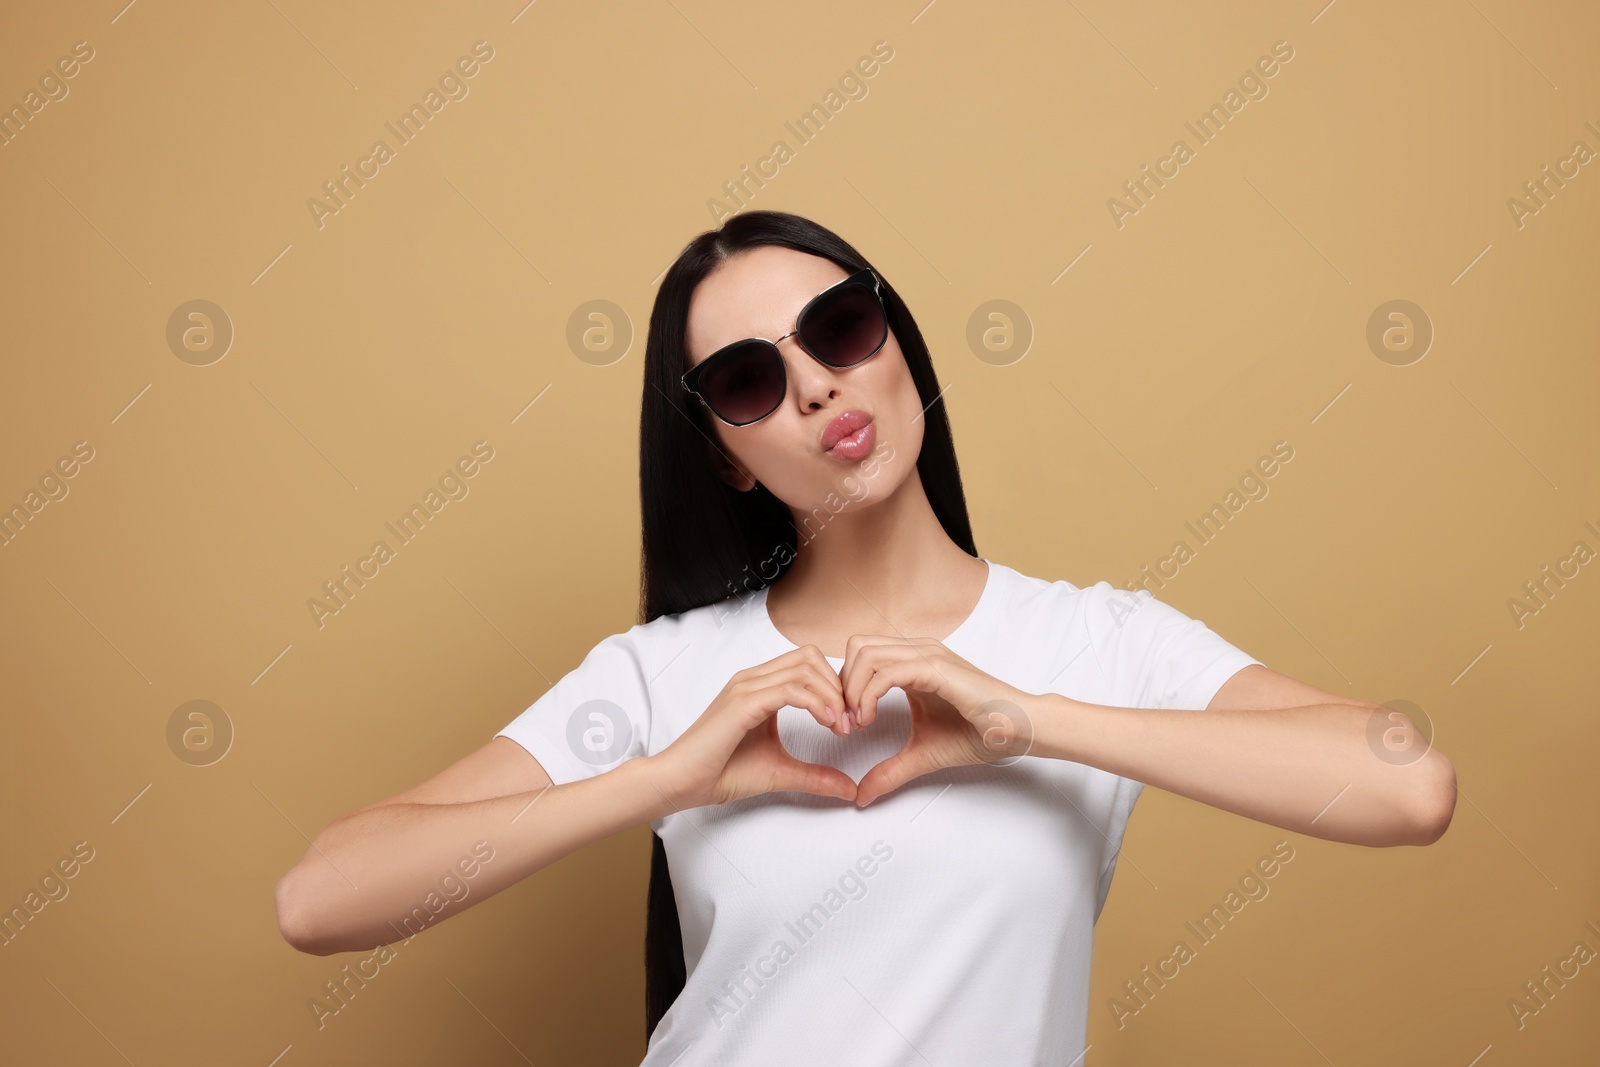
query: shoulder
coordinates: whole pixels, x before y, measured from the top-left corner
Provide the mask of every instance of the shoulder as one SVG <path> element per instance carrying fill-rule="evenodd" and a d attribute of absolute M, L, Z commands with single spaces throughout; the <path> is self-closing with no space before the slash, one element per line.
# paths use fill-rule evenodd
<path fill-rule="evenodd" d="M 1260 662 L 1210 629 L 1203 620 L 1191 616 L 1146 589 L 1118 587 L 1103 579 L 1082 587 L 1065 580 L 1049 580 L 1013 572 L 1012 618 L 1030 633 L 1041 634 L 1048 647 L 1070 649 L 1073 659 L 1084 649 L 1110 688 L 1106 702 L 1115 706 L 1205 708 L 1222 683 L 1241 667 Z"/>
<path fill-rule="evenodd" d="M 752 619 L 751 606 L 753 594 L 743 593 L 709 604 L 635 624 L 626 629 L 603 638 L 595 647 L 596 651 L 608 657 L 627 656 L 636 664 L 647 681 L 657 678 L 667 667 L 694 650 L 706 650 L 726 645 Z"/>
<path fill-rule="evenodd" d="M 1005 583 L 1007 613 L 1013 620 L 1024 624 L 1048 621 L 1064 622 L 1096 633 L 1115 624 L 1120 613 L 1131 610 L 1142 601 L 1142 596 L 1113 586 L 1104 579 L 1081 587 L 1066 579 L 1040 577 L 1000 564 L 1000 575 Z"/>
<path fill-rule="evenodd" d="M 1044 578 L 1005 568 L 1007 583 L 1007 623 L 1034 633 L 1046 633 L 1077 648 L 1086 643 L 1102 662 L 1143 655 L 1152 646 L 1168 643 L 1175 634 L 1192 634 L 1205 626 L 1144 588 L 1123 588 L 1103 579 L 1081 586 L 1068 580 Z"/>

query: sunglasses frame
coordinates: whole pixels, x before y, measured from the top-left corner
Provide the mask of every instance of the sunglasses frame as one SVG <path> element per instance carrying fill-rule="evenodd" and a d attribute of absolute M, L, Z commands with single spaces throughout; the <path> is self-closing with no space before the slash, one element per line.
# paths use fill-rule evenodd
<path fill-rule="evenodd" d="M 889 328 L 887 308 L 883 299 L 880 279 L 871 268 L 864 268 L 826 288 L 809 300 L 796 316 L 794 329 L 774 340 L 756 337 L 746 338 L 723 346 L 685 373 L 680 380 L 683 388 L 696 398 L 711 414 L 726 425 L 737 427 L 754 425 L 780 409 L 787 394 L 787 368 L 784 364 L 783 391 L 774 407 L 760 418 L 741 423 L 730 422 L 713 408 L 699 390 L 700 379 L 705 370 L 737 349 L 753 343 L 766 344 L 782 365 L 783 359 L 778 343 L 794 335 L 799 347 L 818 362 L 832 370 L 841 370 L 860 365 L 879 353 L 887 343 Z M 841 366 L 827 362 L 810 350 L 799 335 L 799 324 L 818 303 L 837 289 L 848 285 L 867 285 L 877 300 L 884 322 L 883 336 L 870 353 L 855 362 Z"/>

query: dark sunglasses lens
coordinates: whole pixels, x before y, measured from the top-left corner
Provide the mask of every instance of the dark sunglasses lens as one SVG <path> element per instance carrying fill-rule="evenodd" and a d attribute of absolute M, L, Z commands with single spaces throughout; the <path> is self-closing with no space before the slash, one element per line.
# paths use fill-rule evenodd
<path fill-rule="evenodd" d="M 811 307 L 798 325 L 799 336 L 806 348 L 824 362 L 836 367 L 845 367 L 861 361 L 874 353 L 886 340 L 887 326 L 882 306 L 875 292 L 866 284 L 852 283 L 837 287 Z"/>
<path fill-rule="evenodd" d="M 701 392 L 709 406 L 724 420 L 738 425 L 753 422 L 771 413 L 782 400 L 785 386 L 785 369 L 781 357 L 772 346 L 762 343 L 746 343 L 718 356 L 702 375 L 699 384 Z"/>

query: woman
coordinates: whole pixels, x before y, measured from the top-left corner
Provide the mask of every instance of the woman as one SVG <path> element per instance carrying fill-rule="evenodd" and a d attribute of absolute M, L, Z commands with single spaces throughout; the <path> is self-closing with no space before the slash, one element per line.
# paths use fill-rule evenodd
<path fill-rule="evenodd" d="M 1148 593 L 1033 578 L 976 554 L 940 388 L 917 324 L 887 280 L 832 231 L 786 212 L 748 211 L 690 242 L 665 276 L 649 322 L 640 444 L 644 622 L 608 638 L 486 745 L 420 786 L 337 819 L 278 886 L 279 925 L 295 947 L 319 954 L 384 945 L 483 899 L 592 841 L 647 820 L 654 831 L 647 950 L 648 1067 L 675 1063 L 1072 1063 L 1085 1049 L 1092 928 L 1106 897 L 1127 819 L 1145 783 L 1302 834 L 1367 845 L 1428 844 L 1444 833 L 1454 808 L 1454 768 L 1398 713 L 1281 675 Z M 477 841 L 493 850 L 465 893 L 440 902 L 433 883 Z M 1405 759 L 1369 744 L 1374 724 L 1415 744 Z"/>

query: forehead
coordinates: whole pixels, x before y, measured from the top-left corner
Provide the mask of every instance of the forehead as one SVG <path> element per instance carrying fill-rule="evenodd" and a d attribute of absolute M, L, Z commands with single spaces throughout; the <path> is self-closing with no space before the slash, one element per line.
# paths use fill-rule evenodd
<path fill-rule="evenodd" d="M 848 276 L 846 271 L 828 259 L 780 246 L 761 246 L 731 257 L 699 283 L 690 301 L 686 333 L 689 362 L 691 366 L 727 344 L 751 337 L 775 339 L 791 331 L 799 311 L 818 293 Z"/>

